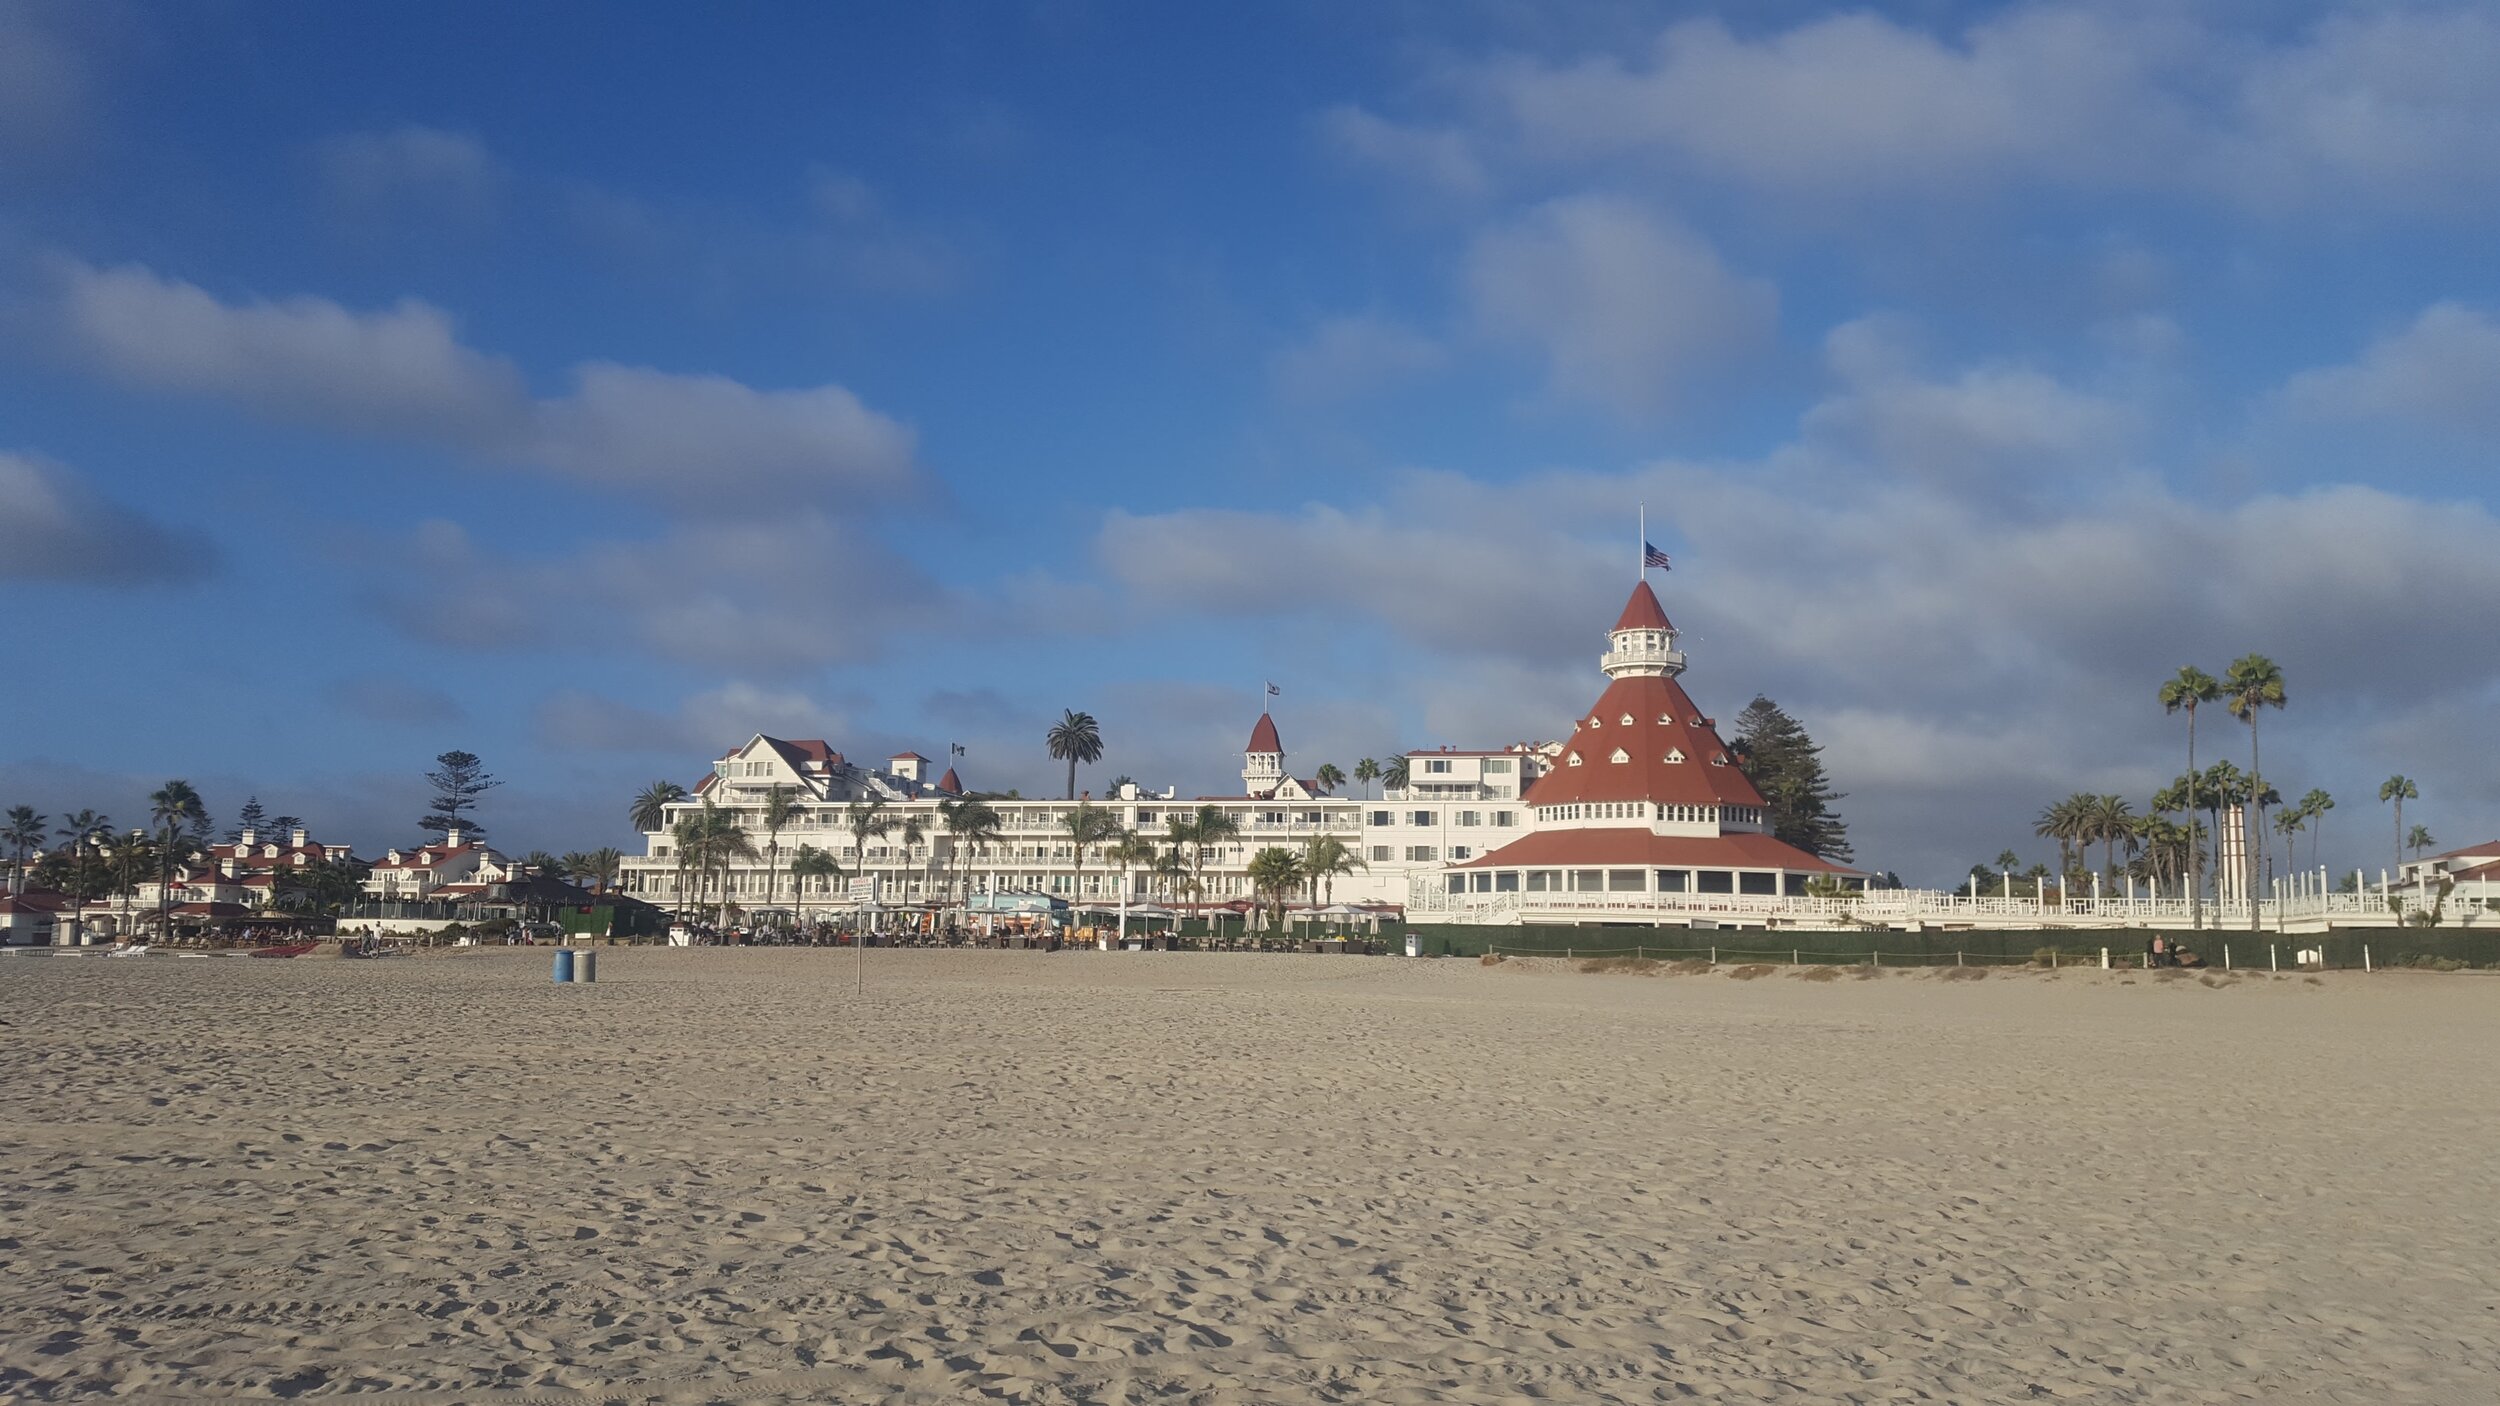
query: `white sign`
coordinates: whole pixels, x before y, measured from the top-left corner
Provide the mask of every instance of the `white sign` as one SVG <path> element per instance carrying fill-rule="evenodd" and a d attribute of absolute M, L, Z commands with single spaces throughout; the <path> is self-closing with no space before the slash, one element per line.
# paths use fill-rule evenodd
<path fill-rule="evenodd" d="M 865 904 L 876 902 L 878 880 L 873 877 L 854 878 L 848 882 L 848 896 L 852 902 Z"/>

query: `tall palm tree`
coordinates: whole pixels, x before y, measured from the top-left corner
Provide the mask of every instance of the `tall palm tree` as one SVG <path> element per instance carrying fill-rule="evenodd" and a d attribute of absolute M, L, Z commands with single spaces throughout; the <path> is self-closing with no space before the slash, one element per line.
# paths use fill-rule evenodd
<path fill-rule="evenodd" d="M 949 854 L 950 866 L 956 871 L 951 885 L 961 891 L 969 882 L 961 872 L 968 853 L 998 843 L 1003 839 L 1003 818 L 993 805 L 976 798 L 958 798 L 939 801 L 938 808 L 941 827 L 950 838 Z"/>
<path fill-rule="evenodd" d="M 897 863 L 898 872 L 904 867 L 927 838 L 930 830 L 928 817 L 913 814 L 902 817 L 894 832 L 898 850 Z M 933 855 L 930 864 L 934 863 Z"/>
<path fill-rule="evenodd" d="M 0 825 L 0 842 L 12 847 L 12 859 L 10 892 L 21 892 L 26 858 L 31 850 L 41 846 L 46 836 L 46 817 L 29 806 L 19 805 L 6 812 L 5 825 Z"/>
<path fill-rule="evenodd" d="M 867 876 L 868 844 L 869 839 L 890 835 L 897 827 L 899 819 L 888 811 L 886 800 L 880 796 L 871 796 L 850 802 L 844 809 L 843 820 L 854 841 L 855 851 L 855 874 Z"/>
<path fill-rule="evenodd" d="M 2379 789 L 2379 799 L 2384 803 L 2393 801 L 2396 842 L 2396 867 L 2401 870 L 2404 832 L 2402 812 L 2404 800 L 2419 798 L 2420 793 L 2412 780 L 2399 774 L 2390 777 Z"/>
<path fill-rule="evenodd" d="M 667 827 L 667 807 L 687 799 L 687 789 L 672 781 L 661 780 L 650 783 L 634 799 L 629 812 L 631 822 L 639 833 L 654 833 Z"/>
<path fill-rule="evenodd" d="M 1409 758 L 1401 754 L 1391 758 L 1384 766 L 1381 773 L 1381 779 L 1385 790 L 1404 790 L 1409 782 Z"/>
<path fill-rule="evenodd" d="M 839 881 L 843 876 L 843 869 L 835 855 L 803 842 L 795 848 L 788 870 L 794 881 L 794 923 L 803 922 L 804 902 L 808 882 L 822 878 L 830 883 Z"/>
<path fill-rule="evenodd" d="M 91 848 L 99 846 L 110 835 L 111 823 L 108 817 L 91 809 L 82 809 L 63 816 L 56 835 L 74 848 Z"/>
<path fill-rule="evenodd" d="M 185 852 L 184 842 L 192 832 L 205 828 L 208 822 L 205 806 L 198 792 L 185 780 L 174 778 L 150 795 L 151 819 L 163 831 L 159 856 L 159 897 L 158 934 L 160 938 L 170 938 L 170 902 L 171 870 Z"/>
<path fill-rule="evenodd" d="M 595 894 L 604 895 L 615 883 L 622 860 L 621 852 L 612 847 L 604 847 L 594 850 L 567 854 L 561 861 L 564 872 L 574 880 L 592 885 Z"/>
<path fill-rule="evenodd" d="M 2221 694 L 2221 684 L 2209 674 L 2193 666 L 2182 666 L 2174 676 L 2162 684 L 2158 696 L 2166 712 L 2186 712 L 2188 726 L 2187 787 L 2186 810 L 2192 816 L 2197 809 L 2196 790 L 2195 736 L 2197 711 L 2200 706 L 2217 700 Z M 2188 854 L 2192 927 L 2202 930 L 2202 891 L 2201 852 L 2193 846 Z"/>
<path fill-rule="evenodd" d="M 1383 768 L 1376 759 L 1367 757 L 1359 760 L 1353 770 L 1354 779 L 1365 786 L 1365 800 L 1371 799 L 1371 785 L 1383 775 Z"/>
<path fill-rule="evenodd" d="M 1367 862 L 1335 836 L 1320 835 L 1309 838 L 1298 861 L 1300 870 L 1307 882 L 1326 885 L 1326 902 L 1333 902 L 1333 881 L 1335 877 L 1351 874 L 1354 870 L 1368 868 Z"/>
<path fill-rule="evenodd" d="M 1205 896 L 1203 869 L 1207 851 L 1223 841 L 1238 838 L 1241 826 L 1235 816 L 1211 804 L 1201 804 L 1190 816 L 1173 818 L 1167 822 L 1167 840 L 1183 852 L 1190 871 L 1190 885 L 1196 897 L 1203 901 Z"/>
<path fill-rule="evenodd" d="M 2261 712 L 2267 708 L 2283 709 L 2288 700 L 2281 668 L 2264 656 L 2252 653 L 2233 662 L 2224 678 L 2225 702 L 2230 713 L 2250 726 L 2252 756 L 2251 779 L 2250 846 L 2246 857 L 2250 931 L 2259 930 L 2257 899 L 2259 889 L 2258 853 L 2261 845 L 2266 797 L 2259 760 L 2258 725 Z"/>
<path fill-rule="evenodd" d="M 2162 816 L 2154 815 L 2140 818 L 2136 823 L 2137 838 L 2141 845 L 2140 857 L 2133 864 L 2134 871 L 2157 889 L 2164 885 L 2178 882 L 2185 872 L 2193 844 L 2188 830 Z"/>
<path fill-rule="evenodd" d="M 1285 903 L 1304 880 L 1298 857 L 1293 851 L 1278 846 L 1260 849 L 1250 858 L 1247 868 L 1255 896 L 1264 899 L 1274 914 L 1274 926 L 1279 930 L 1283 927 Z"/>
<path fill-rule="evenodd" d="M 2034 835 L 2054 839 L 2058 845 L 2059 860 L 2058 871 L 2062 888 L 2076 867 L 2075 853 L 2080 848 L 2090 821 L 2089 807 L 2092 797 L 2077 793 L 2046 807 L 2034 823 Z"/>
<path fill-rule="evenodd" d="M 777 895 L 779 852 L 778 834 L 800 813 L 801 805 L 797 791 L 788 785 L 776 783 L 767 789 L 760 817 L 767 833 L 768 870 L 764 906 L 768 908 L 773 904 Z"/>
<path fill-rule="evenodd" d="M 716 872 L 720 892 L 715 914 L 715 926 L 725 925 L 730 901 L 731 866 L 738 860 L 754 860 L 759 852 L 734 812 L 722 809 L 707 800 L 696 816 L 699 852 L 698 861 L 706 873 Z"/>
<path fill-rule="evenodd" d="M 1106 843 L 1122 832 L 1118 817 L 1113 811 L 1087 803 L 1081 803 L 1062 817 L 1061 826 L 1071 842 L 1074 861 L 1071 889 L 1071 903 L 1082 902 L 1082 877 L 1088 849 Z"/>
<path fill-rule="evenodd" d="M 2405 847 L 2413 850 L 2418 861 L 2422 851 L 2434 847 L 2437 843 L 2426 826 L 2417 823 L 2412 827 L 2405 840 Z"/>
<path fill-rule="evenodd" d="M 2088 816 L 2090 838 L 2099 840 L 2104 846 L 2104 872 L 2114 877 L 2117 872 L 2115 854 L 2117 846 L 2126 845 L 2131 853 L 2135 845 L 2135 818 L 2130 803 L 2121 795 L 2106 794 L 2089 797 Z"/>
<path fill-rule="evenodd" d="M 2312 832 L 2313 855 L 2312 868 L 2320 863 L 2324 816 L 2336 807 L 2332 795 L 2321 788 L 2313 788 L 2301 799 L 2300 809 L 2305 818 L 2316 822 Z"/>
<path fill-rule="evenodd" d="M 2284 872 L 2287 876 L 2297 869 L 2296 850 L 2297 836 L 2307 828 L 2308 812 L 2296 805 L 2284 807 L 2276 812 L 2274 827 L 2286 846 L 2286 860 Z"/>
<path fill-rule="evenodd" d="M 1103 756 L 1103 745 L 1098 723 L 1089 713 L 1066 709 L 1061 720 L 1046 732 L 1047 753 L 1053 758 L 1067 761 L 1068 766 L 1066 799 L 1075 800 L 1075 775 L 1078 764 L 1094 764 Z"/>
<path fill-rule="evenodd" d="M 1313 778 L 1322 790 L 1332 793 L 1343 787 L 1347 778 L 1345 772 L 1332 763 L 1325 763 L 1316 770 Z"/>

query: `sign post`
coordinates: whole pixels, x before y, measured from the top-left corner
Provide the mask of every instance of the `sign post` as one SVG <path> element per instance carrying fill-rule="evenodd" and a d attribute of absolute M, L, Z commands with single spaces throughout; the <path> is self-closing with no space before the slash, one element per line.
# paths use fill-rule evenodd
<path fill-rule="evenodd" d="M 861 917 L 860 930 L 854 933 L 855 957 L 855 996 L 864 993 L 864 954 L 871 917 L 877 897 L 878 881 L 873 877 L 859 877 L 849 881 L 848 890 L 850 899 L 859 909 Z"/>

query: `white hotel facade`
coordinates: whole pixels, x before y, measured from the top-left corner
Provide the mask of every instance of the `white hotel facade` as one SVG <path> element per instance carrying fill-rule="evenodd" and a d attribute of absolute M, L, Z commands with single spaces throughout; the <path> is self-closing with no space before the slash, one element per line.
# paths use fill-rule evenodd
<path fill-rule="evenodd" d="M 1202 851 L 1200 903 L 1250 898 L 1249 860 L 1261 850 L 1333 836 L 1364 862 L 1329 888 L 1334 901 L 1402 908 L 1415 920 L 1498 922 L 1596 920 L 1691 906 L 1714 908 L 1798 898 L 1816 877 L 1854 887 L 1862 877 L 1774 839 L 1758 794 L 1677 680 L 1685 665 L 1673 628 L 1645 579 L 1628 600 L 1599 663 L 1608 686 L 1561 741 L 1405 753 L 1407 782 L 1373 797 L 1329 794 L 1315 779 L 1294 775 L 1272 716 L 1260 715 L 1244 749 L 1240 794 L 1184 798 L 1128 786 L 1091 804 L 1110 810 L 1126 830 L 1161 841 L 1167 824 L 1209 805 L 1232 817 L 1240 833 Z M 1002 840 L 959 854 L 943 826 L 940 804 L 967 794 L 953 768 L 932 778 L 928 758 L 906 752 L 874 765 L 851 761 L 821 740 L 781 740 L 757 734 L 719 759 L 669 820 L 709 803 L 736 814 L 760 853 L 731 872 L 729 894 L 748 911 L 840 908 L 841 885 L 818 879 L 802 894 L 786 867 L 801 844 L 832 852 L 847 876 L 877 876 L 884 904 L 960 901 L 979 893 L 1047 893 L 1080 905 L 1173 900 L 1151 872 L 1117 872 L 1097 846 L 1080 867 L 1062 825 L 1076 802 L 982 796 L 1001 816 Z M 678 901 L 679 871 L 665 824 L 624 867 L 625 890 L 662 906 Z M 899 821 L 919 821 L 921 837 L 871 837 L 862 855 L 846 825 L 846 807 L 874 797 Z M 779 834 L 779 876 L 768 899 L 762 808 L 772 787 L 790 787 L 800 812 Z"/>

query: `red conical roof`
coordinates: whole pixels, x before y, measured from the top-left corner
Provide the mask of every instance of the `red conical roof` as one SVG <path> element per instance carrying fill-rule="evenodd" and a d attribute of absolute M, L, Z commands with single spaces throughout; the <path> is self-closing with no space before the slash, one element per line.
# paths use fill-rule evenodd
<path fill-rule="evenodd" d="M 1644 579 L 1638 584 L 1628 600 L 1612 631 L 1647 629 L 1669 630 L 1673 628 L 1648 582 Z"/>
<path fill-rule="evenodd" d="M 1263 712 L 1256 724 L 1245 749 L 1245 753 L 1260 754 L 1280 754 L 1284 751 L 1276 728 L 1270 715 Z"/>
<path fill-rule="evenodd" d="M 962 794 L 963 788 L 955 770 L 950 766 L 936 783 L 936 789 L 942 792 L 958 795 Z"/>
<path fill-rule="evenodd" d="M 1673 804 L 1761 806 L 1763 798 L 1735 763 L 1713 728 L 1673 678 L 1639 674 L 1615 680 L 1580 718 L 1552 767 L 1530 787 L 1522 800 L 1532 806 L 1608 801 L 1648 801 Z"/>

